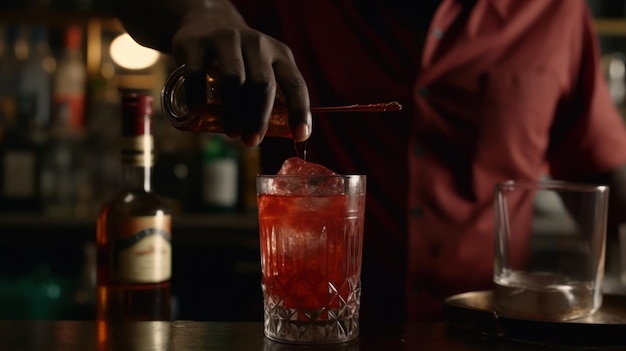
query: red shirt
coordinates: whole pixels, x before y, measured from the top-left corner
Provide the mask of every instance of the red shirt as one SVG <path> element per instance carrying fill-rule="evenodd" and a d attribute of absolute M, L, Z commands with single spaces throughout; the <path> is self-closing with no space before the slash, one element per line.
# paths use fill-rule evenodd
<path fill-rule="evenodd" d="M 307 159 L 343 173 L 358 172 L 369 176 L 363 262 L 361 319 L 420 320 L 441 318 L 441 300 L 458 292 L 491 288 L 493 261 L 493 184 L 509 179 L 522 180 L 538 179 L 548 166 L 555 178 L 575 180 L 589 174 L 611 170 L 626 163 L 626 132 L 621 118 L 611 102 L 599 65 L 597 38 L 592 28 L 592 19 L 584 1 L 476 0 L 472 7 L 471 1 L 442 0 L 430 22 L 419 18 L 419 12 L 401 8 L 394 0 L 375 5 L 356 5 L 360 1 L 338 0 L 295 1 L 289 0 L 237 0 L 239 8 L 251 27 L 265 32 L 290 45 L 308 84 L 313 106 L 398 101 L 405 107 L 399 112 L 379 114 L 314 115 L 313 134 L 307 144 Z M 282 161 L 294 154 L 292 141 L 266 139 L 262 145 L 264 172 L 276 172 Z M 426 0 L 414 4 L 427 7 Z"/>

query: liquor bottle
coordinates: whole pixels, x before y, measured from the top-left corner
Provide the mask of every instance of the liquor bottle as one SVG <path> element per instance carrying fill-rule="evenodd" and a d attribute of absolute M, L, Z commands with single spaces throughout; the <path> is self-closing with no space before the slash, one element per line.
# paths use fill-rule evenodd
<path fill-rule="evenodd" d="M 224 129 L 220 117 L 222 113 L 222 98 L 220 94 L 219 81 L 215 74 L 209 72 L 202 80 L 206 87 L 205 91 L 189 91 L 185 90 L 187 68 L 183 65 L 170 74 L 163 87 L 161 95 L 162 107 L 163 112 L 169 123 L 174 127 L 183 131 L 215 133 L 223 133 Z M 285 97 L 281 90 L 277 89 L 266 135 L 272 137 L 292 138 L 289 122 L 288 111 Z M 360 105 L 358 104 L 342 106 L 320 107 L 311 107 L 310 113 L 350 112 L 388 112 L 401 110 L 402 105 L 397 102 L 391 102 Z M 187 101 L 194 101 L 193 107 L 188 105 Z M 200 104 L 194 102 L 201 100 L 206 100 Z"/>
<path fill-rule="evenodd" d="M 32 120 L 34 127 L 43 133 L 50 121 L 51 99 L 51 86 L 52 78 L 56 65 L 56 61 L 51 51 L 48 40 L 48 33 L 46 28 L 42 26 L 35 26 L 24 30 L 23 41 L 25 42 L 20 44 L 27 47 L 27 57 L 19 73 L 19 78 L 17 87 L 18 97 L 18 109 L 27 109 L 26 113 L 35 117 Z"/>
<path fill-rule="evenodd" d="M 187 103 L 188 98 L 185 88 L 185 78 L 186 70 L 185 66 L 181 66 L 167 78 L 162 91 L 162 109 L 169 123 L 177 129 L 184 131 L 215 133 L 223 133 L 223 127 L 220 117 L 222 113 L 222 102 L 217 79 L 214 75 L 206 75 L 206 91 L 198 92 L 190 91 L 189 94 L 202 94 L 207 96 L 206 104 L 199 104 L 189 107 Z M 285 99 L 281 92 L 277 92 L 270 120 L 270 124 L 266 136 L 272 136 L 290 138 L 291 134 L 288 122 L 288 116 Z"/>
<path fill-rule="evenodd" d="M 205 209 L 210 212 L 230 212 L 236 210 L 239 198 L 239 153 L 235 146 L 229 141 L 225 135 L 217 134 L 206 136 L 202 152 L 202 198 Z"/>
<path fill-rule="evenodd" d="M 40 182 L 42 153 L 44 141 L 43 133 L 38 122 L 37 107 L 37 100 L 46 96 L 39 96 L 31 75 L 35 69 L 32 65 L 33 55 L 30 49 L 27 27 L 12 27 L 9 31 L 9 52 L 12 64 L 4 68 L 12 70 L 11 77 L 5 83 L 11 84 L 11 94 L 3 96 L 3 120 L 4 136 L 0 146 L 0 212 L 41 212 L 42 200 Z"/>
<path fill-rule="evenodd" d="M 139 94 L 123 94 L 122 99 L 122 146 L 121 155 L 123 179 L 123 189 L 105 204 L 98 218 L 97 227 L 98 264 L 97 279 L 97 318 L 102 320 L 170 320 L 171 236 L 171 213 L 160 197 L 151 190 L 151 173 L 153 162 L 153 137 L 151 132 L 152 96 Z"/>
<path fill-rule="evenodd" d="M 42 172 L 42 187 L 44 202 L 44 212 L 51 216 L 86 216 L 90 214 L 86 208 L 90 206 L 91 183 L 89 181 L 89 156 L 86 151 L 84 123 L 85 117 L 85 98 L 86 68 L 82 52 L 82 32 L 80 27 L 70 26 L 64 30 L 64 47 L 56 62 L 56 68 L 53 74 L 51 92 L 51 112 L 47 143 Z"/>
<path fill-rule="evenodd" d="M 14 123 L 16 112 L 16 99 L 15 88 L 17 84 L 19 68 L 20 64 L 15 55 L 15 44 L 17 33 L 16 27 L 2 24 L 0 27 L 0 122 L 5 130 L 5 125 Z M 4 130 L 0 135 L 0 140 L 6 133 Z"/>
<path fill-rule="evenodd" d="M 65 29 L 64 48 L 58 60 L 56 70 L 53 79 L 52 91 L 53 107 L 53 116 L 55 123 L 68 128 L 73 132 L 80 132 L 84 126 L 85 112 L 85 98 L 87 75 L 86 70 L 86 66 L 82 50 L 82 31 L 80 27 L 74 26 L 70 26 Z"/>

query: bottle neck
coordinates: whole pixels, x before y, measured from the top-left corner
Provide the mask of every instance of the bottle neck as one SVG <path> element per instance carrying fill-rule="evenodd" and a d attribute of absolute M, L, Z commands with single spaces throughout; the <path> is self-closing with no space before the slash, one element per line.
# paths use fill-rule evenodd
<path fill-rule="evenodd" d="M 153 137 L 150 135 L 139 135 L 141 136 L 125 137 L 123 140 L 121 155 L 122 161 L 122 166 L 123 186 L 128 189 L 139 190 L 143 190 L 146 192 L 151 192 L 151 178 L 153 163 Z"/>
<path fill-rule="evenodd" d="M 146 166 L 141 166 L 134 164 L 123 164 L 122 169 L 122 177 L 123 187 L 130 190 L 142 190 L 146 192 L 151 192 L 151 181 L 152 167 Z"/>

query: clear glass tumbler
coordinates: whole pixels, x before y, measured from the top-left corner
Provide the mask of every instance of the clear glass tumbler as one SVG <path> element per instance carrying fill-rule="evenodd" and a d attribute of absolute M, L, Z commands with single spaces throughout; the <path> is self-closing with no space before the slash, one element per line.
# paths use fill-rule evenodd
<path fill-rule="evenodd" d="M 602 301 L 602 285 L 604 270 L 608 199 L 608 187 L 555 181 L 529 182 L 518 182 L 510 181 L 496 185 L 495 198 L 495 216 L 494 307 L 497 313 L 511 317 L 535 320 L 562 321 L 588 316 L 600 308 Z"/>
<path fill-rule="evenodd" d="M 360 280 L 366 183 L 366 175 L 324 175 L 306 176 L 258 175 L 257 180 L 258 208 L 260 232 L 262 275 L 262 287 L 264 299 L 264 333 L 270 339 L 284 342 L 308 344 L 339 343 L 351 340 L 358 337 L 361 284 Z"/>

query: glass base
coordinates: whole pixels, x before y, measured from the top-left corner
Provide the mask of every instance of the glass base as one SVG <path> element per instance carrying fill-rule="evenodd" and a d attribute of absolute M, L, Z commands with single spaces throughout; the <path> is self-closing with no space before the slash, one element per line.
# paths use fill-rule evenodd
<path fill-rule="evenodd" d="M 346 316 L 339 316 L 331 311 L 328 312 L 329 320 L 323 320 L 298 320 L 294 311 L 278 307 L 274 307 L 271 313 L 265 312 L 264 325 L 264 332 L 266 337 L 272 340 L 282 342 L 302 344 L 327 344 L 347 342 L 356 338 L 359 333 L 359 328 L 358 315 Z M 291 316 L 291 318 L 284 318 L 287 316 Z M 333 318 L 335 316 L 341 318 Z"/>

